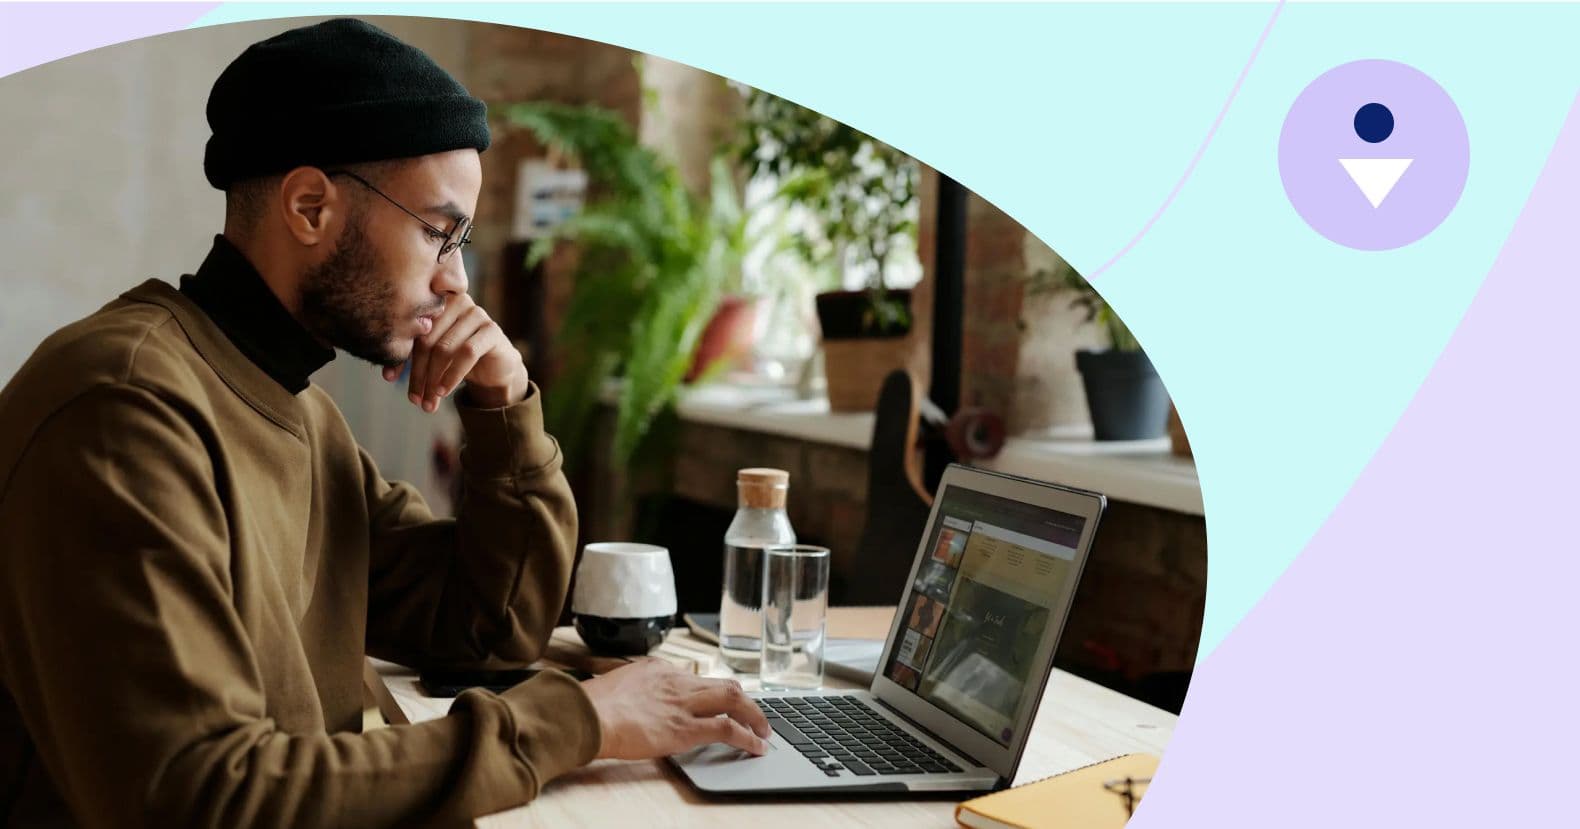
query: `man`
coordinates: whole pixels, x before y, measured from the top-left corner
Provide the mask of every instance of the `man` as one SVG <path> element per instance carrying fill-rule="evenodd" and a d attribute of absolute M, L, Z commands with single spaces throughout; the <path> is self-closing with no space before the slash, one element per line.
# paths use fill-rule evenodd
<path fill-rule="evenodd" d="M 210 98 L 206 176 L 228 195 L 224 231 L 197 272 L 174 287 L 152 279 L 47 339 L 0 394 L 0 822 L 7 825 L 371 827 L 456 824 L 529 801 L 554 776 L 597 757 L 654 758 L 718 740 L 761 754 L 768 724 L 735 683 L 691 677 L 652 661 L 582 683 L 548 671 L 500 695 L 471 690 L 440 720 L 361 733 L 363 653 L 415 664 L 525 663 L 537 657 L 561 609 L 572 563 L 577 521 L 556 442 L 542 430 L 540 400 L 517 351 L 469 295 L 460 257 L 481 186 L 480 152 L 490 143 L 483 105 L 419 51 L 362 22 L 337 19 L 252 45 L 217 80 Z M 383 480 L 330 399 L 307 380 L 339 348 L 378 365 L 391 382 L 410 364 L 409 399 L 428 413 L 453 394 L 463 423 L 465 491 L 457 520 L 436 520 L 412 487 Z"/>

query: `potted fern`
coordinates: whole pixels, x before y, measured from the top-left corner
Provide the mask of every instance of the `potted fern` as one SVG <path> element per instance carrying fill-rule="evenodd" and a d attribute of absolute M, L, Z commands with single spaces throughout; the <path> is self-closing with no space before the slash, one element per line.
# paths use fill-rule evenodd
<path fill-rule="evenodd" d="M 600 107 L 531 102 L 499 107 L 506 124 L 530 131 L 542 145 L 586 169 L 592 194 L 585 208 L 530 248 L 529 265 L 542 261 L 562 239 L 576 242 L 579 254 L 574 289 L 557 338 L 564 360 L 545 413 L 547 424 L 573 457 L 579 452 L 592 412 L 608 379 L 620 377 L 612 460 L 623 467 L 638 454 L 656 418 L 671 406 L 691 368 L 702 333 L 713 316 L 734 259 L 728 253 L 730 229 L 738 219 L 726 209 L 715 212 L 689 193 L 674 167 L 640 142 L 619 115 Z"/>
<path fill-rule="evenodd" d="M 787 206 L 801 209 L 814 219 L 791 236 L 795 251 L 836 281 L 815 297 L 822 337 L 830 405 L 834 411 L 871 410 L 883 376 L 907 363 L 911 325 L 910 290 L 891 287 L 887 276 L 900 245 L 915 243 L 916 224 L 914 216 L 919 167 L 908 156 L 844 124 L 770 94 L 748 88 L 738 157 L 754 175 L 769 177 L 780 183 L 776 197 Z M 860 274 L 861 289 L 842 290 L 845 273 Z"/>
<path fill-rule="evenodd" d="M 1106 334 L 1111 346 L 1105 350 L 1078 349 L 1074 357 L 1081 375 L 1096 439 L 1101 441 L 1150 439 L 1162 436 L 1166 430 L 1171 406 L 1166 390 L 1154 367 L 1130 329 L 1093 287 L 1072 268 L 1067 265 L 1057 273 L 1039 273 L 1033 280 L 1054 284 L 1074 292 L 1072 306 L 1086 310 L 1087 322 L 1095 322 Z"/>

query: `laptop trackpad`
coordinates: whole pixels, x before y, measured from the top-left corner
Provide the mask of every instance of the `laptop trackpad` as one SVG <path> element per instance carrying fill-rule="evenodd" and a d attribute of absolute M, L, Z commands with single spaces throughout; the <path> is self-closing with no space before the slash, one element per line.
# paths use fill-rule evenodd
<path fill-rule="evenodd" d="M 715 792 L 748 791 L 785 787 L 794 788 L 827 783 L 827 778 L 805 758 L 792 748 L 778 743 L 777 739 L 771 741 L 768 754 L 756 756 L 724 744 L 710 744 L 670 758 L 699 789 Z"/>
<path fill-rule="evenodd" d="M 777 753 L 788 749 L 794 754 L 793 750 L 778 745 L 773 741 L 769 741 L 769 750 L 766 754 L 759 756 L 723 743 L 715 743 L 700 747 L 675 757 L 676 762 L 686 766 L 713 766 L 723 764 L 749 763 L 753 761 L 762 761 L 771 758 Z"/>

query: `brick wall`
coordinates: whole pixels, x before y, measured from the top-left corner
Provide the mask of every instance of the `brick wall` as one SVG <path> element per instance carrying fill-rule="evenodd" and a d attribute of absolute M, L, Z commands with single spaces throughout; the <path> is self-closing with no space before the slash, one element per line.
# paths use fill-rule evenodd
<path fill-rule="evenodd" d="M 984 407 L 1006 418 L 1011 435 L 1033 432 L 1056 426 L 1087 423 L 1089 418 L 1074 361 L 1075 349 L 1102 345 L 1102 332 L 1083 323 L 1083 313 L 1070 307 L 1068 292 L 1027 292 L 1027 276 L 1039 268 L 1051 269 L 1064 265 L 1056 252 L 1009 216 L 972 192 L 968 194 L 961 394 L 962 405 Z M 921 200 L 918 244 L 924 275 L 913 302 L 920 325 L 916 335 L 924 348 L 930 348 L 937 191 L 936 173 L 925 167 L 919 194 Z"/>
<path fill-rule="evenodd" d="M 641 143 L 656 150 L 674 163 L 687 187 L 699 197 L 706 197 L 711 182 L 710 163 L 720 145 L 732 141 L 736 134 L 736 122 L 744 107 L 742 97 L 719 76 L 683 64 L 648 55 L 643 57 L 643 81 L 648 90 L 639 130 Z"/>
<path fill-rule="evenodd" d="M 636 130 L 641 114 L 641 89 L 632 51 L 568 36 L 507 26 L 476 24 L 468 26 L 467 77 L 471 92 L 493 105 L 522 101 L 553 101 L 571 104 L 597 104 L 621 114 Z M 499 317 L 507 287 L 491 277 L 502 270 L 502 256 L 512 222 L 517 165 L 523 159 L 544 156 L 543 148 L 525 131 L 496 130 L 492 147 L 483 157 L 485 174 L 473 238 L 482 267 L 481 292 L 483 305 Z M 574 260 L 566 256 L 550 263 L 544 314 L 551 330 L 556 329 L 569 298 Z"/>

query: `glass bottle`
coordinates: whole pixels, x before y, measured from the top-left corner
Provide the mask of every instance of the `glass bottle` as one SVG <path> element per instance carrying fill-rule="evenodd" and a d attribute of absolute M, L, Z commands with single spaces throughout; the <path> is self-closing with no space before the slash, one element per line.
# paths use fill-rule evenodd
<path fill-rule="evenodd" d="M 724 537 L 724 570 L 719 629 L 721 653 L 727 665 L 736 671 L 754 673 L 758 670 L 762 629 L 761 610 L 764 569 L 763 548 L 796 543 L 796 537 L 786 510 L 789 476 L 785 470 L 765 468 L 740 469 L 737 476 L 738 509 Z"/>

